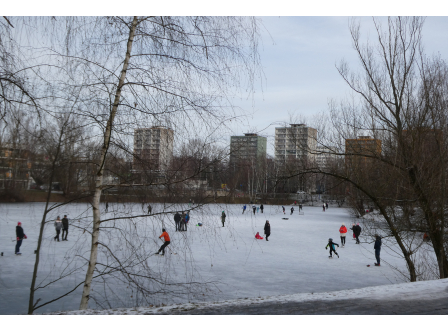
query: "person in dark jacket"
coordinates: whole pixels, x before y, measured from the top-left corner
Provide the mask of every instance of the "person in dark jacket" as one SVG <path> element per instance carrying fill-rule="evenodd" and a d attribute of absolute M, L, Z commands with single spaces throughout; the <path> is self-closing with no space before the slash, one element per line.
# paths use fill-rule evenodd
<path fill-rule="evenodd" d="M 292 206 L 290 210 L 291 211 L 290 215 L 292 215 L 294 211 L 294 209 Z"/>
<path fill-rule="evenodd" d="M 221 219 L 222 223 L 222 227 L 224 227 L 224 225 L 226 217 L 225 211 L 222 211 Z"/>
<path fill-rule="evenodd" d="M 269 237 L 271 232 L 270 225 L 268 220 L 267 219 L 264 227 L 264 232 L 266 236 L 266 241 L 268 241 L 268 237 Z"/>
<path fill-rule="evenodd" d="M 356 244 L 360 244 L 359 238 L 361 231 L 362 231 L 360 225 L 359 227 L 359 223 L 358 223 L 353 227 L 353 231 L 355 235 L 356 243 Z"/>
<path fill-rule="evenodd" d="M 59 238 L 60 232 L 62 228 L 62 222 L 59 216 L 57 216 L 57 219 L 56 219 L 54 224 L 56 232 L 56 236 L 54 238 L 55 242 L 57 239 L 58 243 L 60 241 Z"/>
<path fill-rule="evenodd" d="M 180 231 L 180 227 L 181 215 L 180 216 L 179 212 L 176 212 L 175 216 L 174 214 L 174 219 L 175 223 L 176 231 Z"/>
<path fill-rule="evenodd" d="M 179 226 L 179 231 L 184 231 L 185 229 L 184 230 L 185 224 L 185 212 L 182 212 L 181 219 Z"/>
<path fill-rule="evenodd" d="M 66 214 L 65 216 L 64 214 L 64 218 L 62 220 L 62 240 L 65 241 L 63 240 L 67 241 L 68 230 L 69 226 L 69 222 Z M 64 232 L 65 234 L 65 239 L 64 236 Z"/>
<path fill-rule="evenodd" d="M 264 207 L 262 203 L 260 206 L 261 213 L 263 213 Z"/>
<path fill-rule="evenodd" d="M 326 247 L 325 246 L 326 250 L 329 246 L 330 248 L 330 254 L 329 258 L 332 258 L 332 252 L 334 252 L 338 257 L 339 259 L 339 255 L 338 255 L 334 246 L 337 245 L 339 248 L 339 245 L 338 244 L 333 242 L 332 238 L 330 238 Z"/>
<path fill-rule="evenodd" d="M 253 212 L 254 216 L 256 211 L 256 206 L 254 205 L 252 205 Z"/>
<path fill-rule="evenodd" d="M 377 262 L 376 264 L 375 262 L 375 266 L 380 266 L 380 254 L 382 242 L 381 241 L 381 237 L 379 235 L 375 235 L 376 238 L 374 246 L 375 251 L 375 255 Z"/>
<path fill-rule="evenodd" d="M 16 233 L 17 241 L 15 249 L 15 254 L 17 255 L 21 255 L 20 251 L 20 247 L 22 243 L 23 239 L 27 239 L 27 237 L 24 232 L 23 228 L 21 227 L 22 223 L 20 222 L 19 221 L 16 227 Z"/>
<path fill-rule="evenodd" d="M 148 212 L 148 214 L 151 214 L 152 212 L 152 208 L 150 204 L 149 204 L 147 208 Z"/>

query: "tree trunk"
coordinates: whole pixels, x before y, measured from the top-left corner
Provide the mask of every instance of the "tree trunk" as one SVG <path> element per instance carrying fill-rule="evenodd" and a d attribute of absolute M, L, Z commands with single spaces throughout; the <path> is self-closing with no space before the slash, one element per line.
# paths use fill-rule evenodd
<path fill-rule="evenodd" d="M 113 122 L 117 111 L 122 89 L 125 79 L 128 66 L 130 60 L 134 36 L 136 27 L 138 24 L 137 16 L 135 15 L 130 28 L 126 54 L 116 92 L 114 102 L 106 128 L 104 135 L 104 143 L 102 147 L 100 161 L 99 169 L 96 175 L 94 196 L 93 199 L 93 225 L 91 249 L 89 262 L 80 305 L 80 309 L 83 310 L 87 309 L 91 287 L 91 283 L 96 265 L 98 252 L 98 243 L 100 223 L 100 200 L 102 192 L 103 172 L 111 136 Z"/>

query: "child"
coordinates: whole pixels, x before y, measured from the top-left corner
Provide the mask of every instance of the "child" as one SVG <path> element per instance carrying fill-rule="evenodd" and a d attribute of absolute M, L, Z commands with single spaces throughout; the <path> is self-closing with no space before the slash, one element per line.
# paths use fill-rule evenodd
<path fill-rule="evenodd" d="M 326 249 L 327 249 L 329 245 L 330 249 L 330 254 L 329 258 L 332 258 L 332 252 L 334 252 L 338 257 L 339 259 L 339 256 L 336 251 L 334 245 L 338 246 L 339 248 L 339 245 L 338 244 L 333 242 L 332 238 L 329 238 L 328 245 L 327 243 Z"/>
<path fill-rule="evenodd" d="M 262 239 L 264 238 L 260 236 L 258 231 L 255 236 L 256 239 Z"/>

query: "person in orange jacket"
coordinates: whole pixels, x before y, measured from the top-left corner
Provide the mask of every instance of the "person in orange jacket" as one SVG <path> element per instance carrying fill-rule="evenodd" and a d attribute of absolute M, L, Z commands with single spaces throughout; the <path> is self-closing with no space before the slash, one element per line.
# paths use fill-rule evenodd
<path fill-rule="evenodd" d="M 339 230 L 340 234 L 341 242 L 342 246 L 345 246 L 346 239 L 347 227 L 346 228 L 345 223 L 342 223 L 342 225 Z"/>
<path fill-rule="evenodd" d="M 160 240 L 163 236 L 164 240 L 164 243 L 160 248 L 155 254 L 159 254 L 161 251 L 163 256 L 164 255 L 164 251 L 165 247 L 169 245 L 170 243 L 170 238 L 168 234 L 164 228 L 162 230 L 162 234 L 159 236 Z"/>

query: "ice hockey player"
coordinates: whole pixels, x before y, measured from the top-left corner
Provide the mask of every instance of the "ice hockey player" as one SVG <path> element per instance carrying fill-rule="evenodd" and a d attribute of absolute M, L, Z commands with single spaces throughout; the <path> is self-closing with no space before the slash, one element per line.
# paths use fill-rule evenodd
<path fill-rule="evenodd" d="M 222 211 L 221 219 L 222 223 L 222 227 L 224 227 L 225 220 L 226 216 L 225 211 Z"/>
<path fill-rule="evenodd" d="M 292 215 L 294 211 L 294 207 L 291 207 L 290 211 L 291 210 L 290 216 L 291 215 Z"/>
<path fill-rule="evenodd" d="M 246 205 L 243 206 L 243 211 L 242 213 L 243 215 L 246 209 Z"/>
<path fill-rule="evenodd" d="M 170 238 L 168 234 L 164 228 L 162 230 L 162 234 L 159 236 L 160 240 L 163 236 L 164 240 L 164 243 L 160 248 L 156 254 L 159 254 L 161 251 L 163 256 L 164 255 L 164 251 L 165 247 L 169 245 L 170 243 Z"/>
<path fill-rule="evenodd" d="M 286 207 L 282 206 L 283 213 L 285 214 L 285 208 Z"/>
<path fill-rule="evenodd" d="M 332 256 L 332 252 L 334 252 L 338 257 L 339 259 L 339 256 L 336 251 L 334 245 L 335 247 L 335 245 L 339 247 L 339 245 L 338 244 L 333 242 L 332 238 L 329 238 L 327 246 L 324 248 L 328 249 L 326 248 L 330 247 L 330 254 L 329 258 L 330 258 L 334 257 Z"/>
<path fill-rule="evenodd" d="M 380 254 L 382 242 L 381 241 L 381 237 L 379 235 L 375 235 L 376 239 L 374 246 L 375 251 L 375 255 L 377 262 L 376 264 L 375 262 L 375 266 L 380 266 Z"/>
<path fill-rule="evenodd" d="M 342 225 L 339 230 L 340 233 L 341 243 L 344 248 L 346 240 L 347 226 L 346 228 L 345 223 L 342 223 Z"/>
<path fill-rule="evenodd" d="M 16 227 L 16 233 L 17 241 L 15 249 L 15 254 L 17 255 L 21 255 L 20 251 L 20 247 L 22 243 L 23 239 L 27 239 L 27 237 L 24 232 L 23 228 L 21 227 L 22 223 L 20 222 L 19 221 Z"/>
<path fill-rule="evenodd" d="M 253 212 L 254 216 L 256 212 L 256 206 L 254 205 L 252 206 Z"/>

